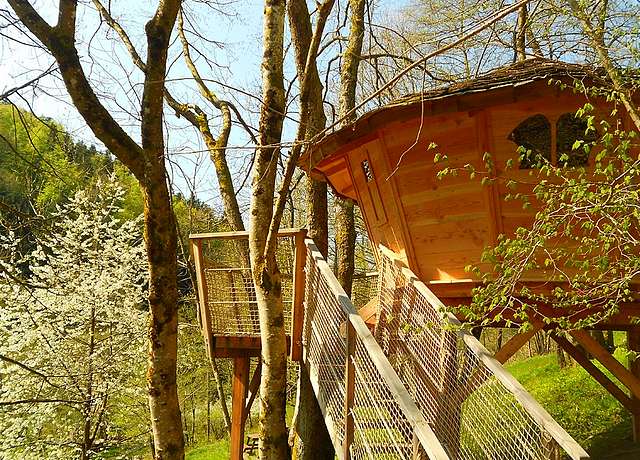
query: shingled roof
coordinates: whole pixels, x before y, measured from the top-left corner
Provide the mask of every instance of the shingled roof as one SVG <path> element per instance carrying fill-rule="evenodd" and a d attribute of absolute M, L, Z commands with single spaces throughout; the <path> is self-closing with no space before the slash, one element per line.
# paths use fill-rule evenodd
<path fill-rule="evenodd" d="M 341 144 L 354 139 L 373 128 L 377 121 L 383 118 L 392 118 L 400 111 L 405 112 L 413 107 L 418 108 L 422 105 L 441 101 L 446 104 L 445 99 L 460 96 L 508 88 L 516 89 L 540 81 L 547 81 L 553 79 L 566 81 L 577 80 L 588 80 L 591 84 L 604 82 L 602 70 L 589 65 L 571 63 L 539 58 L 534 58 L 495 69 L 475 78 L 457 82 L 419 93 L 412 94 L 401 97 L 383 106 L 370 111 L 362 115 L 352 124 L 341 128 L 325 136 L 308 149 L 306 153 L 301 157 L 298 164 L 305 170 L 313 168 L 318 161 L 331 155 Z M 455 110 L 456 106 L 450 109 Z"/>
<path fill-rule="evenodd" d="M 438 99 L 458 95 L 495 89 L 509 86 L 516 87 L 540 80 L 560 79 L 569 78 L 576 80 L 581 80 L 587 78 L 591 81 L 602 76 L 602 70 L 588 65 L 571 63 L 539 58 L 534 58 L 498 68 L 474 78 L 450 84 L 420 93 L 407 95 L 395 100 L 382 108 L 408 104 L 421 101 Z"/>

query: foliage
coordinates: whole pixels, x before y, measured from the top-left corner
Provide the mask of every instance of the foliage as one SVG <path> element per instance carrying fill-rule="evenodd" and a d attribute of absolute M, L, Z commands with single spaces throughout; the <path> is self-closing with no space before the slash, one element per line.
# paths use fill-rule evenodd
<path fill-rule="evenodd" d="M 467 315 L 488 322 L 510 317 L 527 322 L 533 312 L 541 313 L 546 322 L 557 322 L 562 327 L 584 327 L 601 321 L 617 312 L 621 303 L 633 299 L 632 283 L 640 272 L 640 211 L 637 206 L 640 190 L 640 158 L 637 154 L 637 132 L 625 130 L 614 102 L 612 111 L 607 118 L 598 116 L 591 104 L 587 104 L 575 114 L 584 124 L 584 136 L 573 144 L 572 153 L 589 156 L 589 167 L 565 167 L 570 155 L 564 152 L 555 164 L 540 159 L 539 169 L 530 169 L 531 182 L 536 184 L 531 195 L 519 191 L 520 182 L 512 178 L 504 185 L 513 191 L 505 199 L 521 200 L 525 209 L 535 202 L 539 208 L 531 228 L 519 227 L 511 237 L 501 236 L 496 246 L 485 251 L 482 262 L 491 264 L 492 270 L 482 271 L 479 266 L 470 268 L 487 283 L 475 290 L 473 304 Z M 551 292 L 539 291 L 522 283 L 530 273 L 544 273 L 544 278 L 556 282 Z M 549 304 L 558 309 L 558 313 L 540 309 Z M 531 153 L 520 148 L 521 159 Z M 608 93 L 609 101 L 615 102 L 615 94 Z M 492 168 L 491 159 L 487 157 L 487 169 Z M 571 315 L 562 315 L 569 310 Z"/>
<path fill-rule="evenodd" d="M 146 260 L 137 221 L 120 222 L 116 217 L 121 211 L 123 192 L 113 181 L 99 181 L 94 190 L 77 192 L 73 198 L 53 213 L 54 227 L 33 252 L 22 257 L 13 250 L 18 244 L 13 234 L 1 238 L 2 252 L 13 256 L 2 260 L 2 277 L 0 281 L 0 302 L 3 312 L 0 322 L 0 402 L 0 457 L 7 459 L 44 458 L 71 458 L 83 451 L 89 456 L 125 438 L 147 433 L 148 409 L 145 402 L 143 371 L 145 363 L 144 345 L 146 318 L 145 292 L 146 286 Z M 28 279 L 20 280 L 20 274 L 15 268 L 19 262 L 28 262 L 31 274 Z"/>
<path fill-rule="evenodd" d="M 61 126 L 49 119 L 43 119 L 10 105 L 0 103 L 0 197 L 8 204 L 15 206 L 23 212 L 29 212 L 32 206 L 39 212 L 55 209 L 55 205 L 89 182 L 96 173 L 110 167 L 111 161 L 108 156 L 98 152 L 94 146 L 89 147 L 82 143 L 74 142 Z"/>
<path fill-rule="evenodd" d="M 195 448 L 186 453 L 186 460 L 221 460 L 229 458 L 229 440 L 225 438 L 214 443 Z"/>

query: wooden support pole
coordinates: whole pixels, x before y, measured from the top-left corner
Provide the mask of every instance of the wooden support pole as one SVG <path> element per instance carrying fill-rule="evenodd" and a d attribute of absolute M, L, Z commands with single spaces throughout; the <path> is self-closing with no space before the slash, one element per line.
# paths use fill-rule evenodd
<path fill-rule="evenodd" d="M 494 356 L 501 364 L 504 364 L 519 350 L 541 329 L 541 325 L 537 325 L 526 332 L 518 333 L 515 335 L 496 352 Z"/>
<path fill-rule="evenodd" d="M 591 375 L 605 389 L 628 410 L 633 413 L 639 406 L 617 385 L 583 354 L 584 353 L 564 337 L 553 334 L 552 337 L 554 341 Z"/>
<path fill-rule="evenodd" d="M 306 262 L 306 246 L 304 242 L 306 235 L 306 230 L 302 230 L 294 234 L 295 252 L 293 287 L 292 317 L 291 326 L 291 341 L 290 356 L 293 361 L 300 361 L 302 357 L 302 333 L 304 321 L 304 311 L 305 281 L 305 274 L 304 269 Z"/>
<path fill-rule="evenodd" d="M 249 372 L 249 357 L 236 357 L 234 360 L 234 365 L 232 387 L 232 422 L 230 442 L 230 460 L 242 460 L 243 456 L 244 438 L 245 404 L 247 395 Z"/>
<path fill-rule="evenodd" d="M 640 379 L 625 367 L 618 361 L 603 347 L 584 330 L 575 330 L 569 332 L 583 347 L 618 379 L 622 383 L 628 388 L 635 397 L 640 398 Z"/>
<path fill-rule="evenodd" d="M 627 345 L 629 350 L 637 352 L 640 352 L 640 327 L 634 327 L 627 332 Z M 640 411 L 636 407 L 636 411 L 632 411 L 632 433 L 634 442 L 640 442 Z M 634 376 L 640 380 L 640 358 L 630 361 L 629 366 L 629 370 Z M 634 395 L 632 395 L 632 400 L 640 407 L 640 399 Z"/>
<path fill-rule="evenodd" d="M 347 319 L 346 326 L 346 351 L 345 374 L 345 434 L 343 444 L 343 460 L 350 460 L 350 447 L 353 441 L 354 431 L 353 407 L 355 394 L 355 370 L 353 360 L 355 354 L 356 336 L 356 332 L 353 325 L 349 319 Z"/>
<path fill-rule="evenodd" d="M 245 408 L 245 421 L 248 416 L 252 405 L 259 391 L 260 384 L 261 378 L 262 362 L 260 357 L 258 357 L 258 362 L 254 371 L 253 376 L 249 385 L 249 392 Z"/>

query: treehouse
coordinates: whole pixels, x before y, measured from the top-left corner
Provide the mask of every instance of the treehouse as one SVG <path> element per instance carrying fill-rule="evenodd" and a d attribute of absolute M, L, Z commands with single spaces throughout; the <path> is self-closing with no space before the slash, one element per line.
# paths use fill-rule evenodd
<path fill-rule="evenodd" d="M 298 164 L 315 178 L 329 182 L 337 193 L 358 203 L 377 254 L 378 284 L 363 312 L 356 309 L 311 238 L 299 229 L 281 230 L 278 237 L 278 264 L 281 272 L 289 357 L 305 368 L 338 458 L 397 459 L 585 459 L 590 457 L 502 365 L 542 328 L 554 328 L 540 319 L 531 330 L 513 335 L 494 355 L 446 309 L 468 300 L 479 281 L 465 272 L 465 266 L 479 262 L 483 249 L 518 227 L 531 224 L 534 211 L 505 201 L 505 179 L 483 185 L 464 174 L 439 176 L 435 154 L 446 155 L 448 168 L 486 169 L 486 152 L 492 153 L 488 177 L 527 179 L 540 160 L 589 166 L 590 158 L 573 153 L 571 146 L 586 130 L 573 113 L 586 102 L 583 96 L 547 83 L 552 78 L 571 85 L 574 78 L 590 79 L 589 70 L 580 66 L 533 60 L 501 69 L 478 78 L 402 99 L 362 116 L 354 123 L 324 137 L 306 151 Z M 249 261 L 247 231 L 190 235 L 196 270 L 201 323 L 209 358 L 233 358 L 231 459 L 243 458 L 244 426 L 261 381 L 261 341 L 258 308 Z M 585 330 L 570 331 L 577 344 L 557 334 L 554 339 L 640 420 L 640 381 L 637 366 L 626 369 Z M 632 302 L 601 327 L 628 331 L 630 348 L 640 348 L 640 335 L 631 320 L 638 307 Z M 554 282 L 549 272 L 528 272 L 526 282 L 544 289 Z M 511 169 L 505 168 L 520 144 L 533 153 Z M 600 361 L 622 384 L 618 386 L 585 355 L 585 350 Z"/>
<path fill-rule="evenodd" d="M 577 140 L 591 140 L 585 132 L 586 122 L 575 117 L 575 112 L 587 102 L 585 95 L 571 90 L 576 80 L 588 84 L 598 79 L 597 71 L 580 65 L 534 59 L 499 69 L 477 78 L 402 98 L 365 114 L 352 124 L 327 135 L 310 148 L 298 163 L 315 179 L 328 182 L 338 195 L 358 203 L 365 221 L 368 234 L 374 248 L 389 248 L 441 302 L 451 307 L 470 302 L 473 288 L 481 281 L 465 270 L 466 265 L 480 265 L 483 249 L 496 243 L 499 235 L 513 235 L 517 228 L 531 226 L 538 205 L 534 200 L 530 209 L 523 209 L 521 202 L 505 200 L 510 180 L 518 181 L 521 193 L 531 193 L 538 176 L 530 173 L 544 160 L 556 165 L 592 167 L 594 159 L 572 147 Z M 559 345 L 581 365 L 634 415 L 634 439 L 640 438 L 640 367 L 637 362 L 625 368 L 586 331 L 577 329 L 570 332 L 576 344 L 559 335 L 552 335 Z M 620 304 L 620 312 L 598 325 L 600 329 L 627 331 L 629 348 L 637 350 L 640 345 L 640 331 L 631 320 L 640 315 L 638 302 Z M 527 333 L 517 334 L 496 353 L 495 358 L 504 363 L 540 329 L 554 329 L 539 313 L 531 313 L 537 327 Z M 557 281 L 549 271 L 541 269 L 528 271 L 521 283 L 541 292 L 552 289 Z M 388 312 L 394 317 L 413 314 L 404 311 L 391 299 L 387 307 L 378 299 L 371 302 L 364 316 L 377 315 L 379 328 Z M 476 170 L 491 181 L 471 180 L 469 173 L 439 174 L 443 167 L 460 171 Z M 612 107 L 602 100 L 591 100 L 597 115 L 608 117 Z M 590 361 L 593 356 L 622 383 L 623 391 Z M 382 278 L 386 269 L 384 251 L 378 251 L 378 265 Z M 552 305 L 541 305 L 540 310 L 558 316 Z M 628 130 L 630 123 L 626 114 L 621 114 L 622 122 Z M 520 146 L 530 152 L 520 156 Z"/>

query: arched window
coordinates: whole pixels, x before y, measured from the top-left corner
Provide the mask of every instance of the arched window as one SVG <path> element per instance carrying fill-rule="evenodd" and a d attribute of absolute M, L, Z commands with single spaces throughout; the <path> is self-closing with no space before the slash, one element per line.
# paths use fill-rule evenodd
<path fill-rule="evenodd" d="M 542 114 L 538 114 L 528 118 L 522 122 L 509 134 L 508 139 L 514 142 L 520 149 L 520 169 L 530 169 L 542 166 L 545 162 L 551 162 L 551 125 L 547 118 Z"/>
<path fill-rule="evenodd" d="M 596 138 L 596 134 L 593 130 L 586 134 L 587 126 L 587 122 L 571 113 L 566 113 L 560 116 L 556 124 L 557 135 L 556 136 L 556 156 L 558 166 L 573 167 L 586 166 L 588 163 L 588 153 L 581 147 L 574 150 L 573 147 L 576 141 L 581 140 L 587 142 L 593 142 Z"/>

